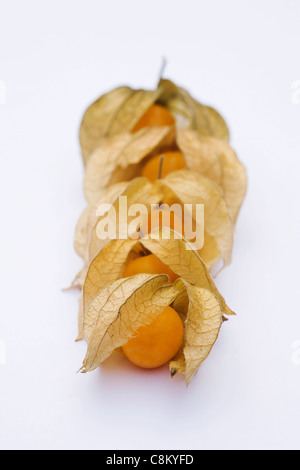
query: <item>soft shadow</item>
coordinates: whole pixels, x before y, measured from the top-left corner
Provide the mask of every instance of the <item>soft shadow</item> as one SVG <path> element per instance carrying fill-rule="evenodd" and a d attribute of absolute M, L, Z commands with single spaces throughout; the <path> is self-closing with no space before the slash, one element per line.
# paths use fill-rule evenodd
<path fill-rule="evenodd" d="M 119 383 L 124 381 L 127 384 L 134 380 L 135 385 L 139 381 L 142 383 L 149 382 L 153 383 L 154 380 L 162 381 L 166 384 L 172 381 L 172 383 L 185 386 L 185 381 L 182 375 L 175 376 L 171 380 L 169 368 L 167 364 L 155 369 L 143 369 L 133 365 L 123 354 L 116 352 L 99 367 L 98 372 L 98 377 L 101 382 L 101 386 L 106 383 L 110 382 L 111 383 L 116 381 Z"/>

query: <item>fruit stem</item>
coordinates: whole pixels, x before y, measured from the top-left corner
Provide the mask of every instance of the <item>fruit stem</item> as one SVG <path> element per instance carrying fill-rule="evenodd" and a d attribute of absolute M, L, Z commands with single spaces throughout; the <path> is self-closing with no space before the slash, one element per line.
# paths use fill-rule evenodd
<path fill-rule="evenodd" d="M 164 73 L 167 65 L 167 59 L 164 57 L 162 57 L 162 64 L 160 70 L 159 76 L 159 80 L 158 83 L 160 83 L 160 82 L 163 78 Z"/>
<path fill-rule="evenodd" d="M 159 168 L 158 179 L 162 179 L 162 175 L 163 165 L 165 157 L 165 155 L 161 155 L 160 160 Z"/>

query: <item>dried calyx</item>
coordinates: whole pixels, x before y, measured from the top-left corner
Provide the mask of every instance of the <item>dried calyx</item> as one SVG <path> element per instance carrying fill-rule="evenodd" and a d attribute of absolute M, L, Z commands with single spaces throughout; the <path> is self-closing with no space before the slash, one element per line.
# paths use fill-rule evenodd
<path fill-rule="evenodd" d="M 84 261 L 83 271 L 77 276 L 77 285 L 82 288 L 79 317 L 79 339 L 86 339 L 88 347 L 82 368 L 83 373 L 94 370 L 116 350 L 122 350 L 132 362 L 143 367 L 157 366 L 170 359 L 171 376 L 179 372 L 185 374 L 187 384 L 210 352 L 218 336 L 222 324 L 232 312 L 219 292 L 210 274 L 210 270 L 220 263 L 225 266 L 231 262 L 234 228 L 246 191 L 246 170 L 228 143 L 229 131 L 224 119 L 212 108 L 198 103 L 187 91 L 168 80 L 161 80 L 156 90 L 150 91 L 122 87 L 104 95 L 87 109 L 80 130 L 80 141 L 86 169 L 84 185 L 88 206 L 81 217 L 76 230 L 75 249 Z M 120 196 L 127 197 L 128 206 L 142 203 L 148 210 L 161 203 L 178 206 L 203 204 L 205 209 L 204 245 L 201 249 L 191 246 L 185 238 L 184 230 L 178 230 L 175 215 L 168 227 L 159 222 L 154 226 L 142 220 L 134 231 L 132 239 L 110 241 L 99 238 L 99 224 L 121 212 Z M 108 213 L 99 215 L 96 209 L 103 203 L 112 204 Z M 172 342 L 160 334 L 162 330 L 168 331 Z M 116 226 L 116 239 L 122 230 Z M 159 231 L 159 237 L 153 235 L 154 228 Z M 148 356 L 142 353 L 149 350 Z"/>

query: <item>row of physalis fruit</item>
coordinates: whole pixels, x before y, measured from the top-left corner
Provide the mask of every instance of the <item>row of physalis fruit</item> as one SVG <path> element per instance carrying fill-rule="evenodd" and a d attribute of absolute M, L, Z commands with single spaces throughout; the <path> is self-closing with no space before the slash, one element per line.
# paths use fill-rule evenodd
<path fill-rule="evenodd" d="M 178 128 L 177 115 L 158 102 L 151 104 L 129 131 L 103 136 L 86 160 L 85 189 L 88 205 L 77 226 L 75 241 L 76 252 L 84 259 L 84 268 L 75 280 L 82 291 L 80 302 L 78 339 L 86 339 L 87 353 L 82 366 L 83 373 L 94 370 L 115 351 L 122 352 L 134 365 L 148 369 L 155 368 L 169 362 L 172 376 L 178 372 L 185 373 L 187 384 L 212 349 L 226 315 L 232 314 L 215 285 L 211 273 L 231 262 L 234 228 L 246 190 L 246 172 L 235 153 L 225 140 L 209 135 L 203 135 L 201 129 Z M 134 204 L 144 205 L 148 211 L 128 237 L 118 238 L 121 227 L 119 222 L 115 239 L 99 238 L 99 227 L 104 227 L 107 222 L 124 210 L 119 197 L 126 197 L 126 211 Z M 204 208 L 203 246 L 199 247 L 185 237 L 185 206 L 192 208 L 198 205 Z M 113 108 L 108 99 L 98 101 L 87 120 L 91 124 L 90 133 L 93 137 L 98 124 L 101 129 L 102 115 L 107 117 Z M 104 214 L 99 212 L 99 207 L 106 204 L 112 207 Z M 132 228 L 131 218 L 127 212 L 126 221 Z M 182 208 L 181 212 L 170 211 L 170 207 Z M 196 213 L 191 209 L 192 226 Z M 121 106 L 119 114 L 125 110 L 126 102 Z M 86 123 L 85 138 L 90 134 Z"/>

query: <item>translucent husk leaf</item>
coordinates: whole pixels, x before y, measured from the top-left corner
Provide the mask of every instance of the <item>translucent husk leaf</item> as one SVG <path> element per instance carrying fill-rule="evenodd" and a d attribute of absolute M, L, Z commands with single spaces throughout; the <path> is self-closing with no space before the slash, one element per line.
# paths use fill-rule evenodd
<path fill-rule="evenodd" d="M 71 284 L 65 291 L 68 291 L 73 289 L 77 289 L 82 290 L 87 272 L 88 268 L 88 267 L 86 264 L 86 262 L 80 272 L 76 275 Z"/>
<path fill-rule="evenodd" d="M 149 212 L 151 209 L 151 205 L 159 203 L 164 194 L 159 187 L 150 183 L 147 178 L 139 177 L 126 184 L 124 190 L 120 195 L 127 198 L 127 205 L 129 209 L 134 204 L 143 204 Z M 93 228 L 90 239 L 89 250 L 89 262 L 93 259 L 106 244 L 107 242 L 100 239 L 97 234 L 97 223 Z M 120 203 L 118 198 L 114 203 L 112 208 L 108 213 L 108 218 L 112 218 L 113 221 L 116 213 L 119 220 L 120 208 Z M 119 226 L 118 219 L 117 221 L 116 232 L 117 238 L 120 238 L 120 232 L 123 228 Z M 127 221 L 130 224 L 131 219 L 128 214 Z M 127 233 L 127 224 L 125 229 Z"/>
<path fill-rule="evenodd" d="M 135 125 L 150 107 L 153 103 L 158 102 L 162 104 L 173 113 L 177 121 L 177 125 L 187 127 L 195 130 L 202 135 L 209 135 L 229 141 L 229 133 L 228 128 L 224 120 L 216 110 L 210 107 L 201 104 L 191 97 L 187 91 L 177 86 L 169 80 L 161 80 L 157 89 L 152 91 L 142 90 L 134 90 L 128 87 L 120 87 L 102 96 L 88 108 L 84 115 L 80 130 L 80 141 L 84 162 L 86 163 L 92 154 L 102 142 L 103 138 L 114 136 L 121 133 L 127 132 L 131 132 Z"/>
<path fill-rule="evenodd" d="M 81 215 L 77 224 L 75 232 L 74 247 L 76 252 L 80 257 L 84 259 L 87 251 L 88 239 L 88 233 L 89 219 L 93 211 L 93 206 L 87 206 Z"/>
<path fill-rule="evenodd" d="M 204 264 L 195 251 L 187 250 L 187 243 L 182 239 L 163 240 L 163 228 L 160 239 L 152 238 L 138 242 L 131 240 L 114 240 L 105 247 L 92 262 L 90 271 L 87 276 L 84 291 L 84 300 L 86 304 L 82 329 L 89 348 L 82 369 L 85 373 L 94 370 L 117 349 L 124 345 L 135 334 L 139 327 L 149 324 L 170 305 L 182 316 L 185 330 L 183 347 L 170 363 L 171 375 L 180 372 L 185 373 L 187 385 L 201 363 L 206 359 L 217 338 L 222 322 L 222 314 L 231 315 L 232 313 L 219 293 Z M 130 278 L 123 278 L 122 273 L 127 263 L 141 251 L 143 247 L 153 253 L 181 277 L 174 285 L 168 284 L 168 277 L 164 275 L 141 274 Z M 118 260 L 116 264 L 111 262 Z"/>
<path fill-rule="evenodd" d="M 208 137 L 207 140 L 216 150 L 222 162 L 223 170 L 223 174 L 222 185 L 225 199 L 227 203 L 233 222 L 235 223 L 239 214 L 239 212 L 245 197 L 247 189 L 247 175 L 245 167 L 239 160 L 236 154 L 232 148 L 224 142 Z"/>
<path fill-rule="evenodd" d="M 209 290 L 194 286 L 184 281 L 186 287 L 189 300 L 189 305 L 185 325 L 184 339 L 183 346 L 175 358 L 170 363 L 170 368 L 172 377 L 179 372 L 184 373 L 186 377 L 187 386 L 190 383 L 195 373 L 203 362 L 208 356 L 217 339 L 223 322 L 222 317 L 222 310 L 219 302 L 215 295 Z"/>
<path fill-rule="evenodd" d="M 98 223 L 106 216 L 101 216 L 97 215 L 97 210 L 102 203 L 111 204 L 112 208 L 108 212 L 108 217 L 113 217 L 115 212 L 119 215 L 119 196 L 127 197 L 127 203 L 129 208 L 132 204 L 141 203 L 150 211 L 152 204 L 157 204 L 162 197 L 162 191 L 143 177 L 134 179 L 131 183 L 120 183 L 112 186 L 107 189 L 101 199 L 94 206 L 90 206 L 83 214 L 78 224 L 75 243 L 79 246 L 77 250 L 84 260 L 84 266 L 73 282 L 73 286 L 79 287 L 81 290 L 92 259 L 105 247 L 109 240 L 99 238 L 97 234 L 97 229 Z M 118 223 L 116 228 L 118 239 L 120 228 Z"/>
<path fill-rule="evenodd" d="M 83 319 L 83 296 L 80 296 L 79 301 L 78 320 L 78 334 L 76 340 L 77 341 L 82 341 L 84 338 Z"/>
<path fill-rule="evenodd" d="M 175 139 L 172 129 L 168 127 L 154 128 L 149 127 L 136 134 L 122 134 L 110 139 L 106 139 L 91 157 L 87 166 L 85 181 L 85 191 L 88 202 L 91 206 L 98 200 L 106 187 L 118 183 L 131 180 L 140 174 L 146 158 L 162 152 L 166 145 Z M 188 169 L 207 177 L 219 187 L 227 204 L 232 221 L 236 222 L 238 214 L 246 193 L 247 183 L 246 170 L 230 146 L 221 140 L 208 137 L 201 137 L 194 131 L 183 129 L 177 132 L 177 143 L 184 156 Z"/>
<path fill-rule="evenodd" d="M 85 313 L 88 309 L 91 303 L 105 286 L 119 279 L 122 275 L 128 258 L 130 254 L 137 242 L 134 240 L 112 240 L 105 246 L 93 260 L 90 265 L 88 270 L 83 288 L 83 312 Z"/>
<path fill-rule="evenodd" d="M 174 131 L 169 127 L 148 127 L 134 134 L 125 133 L 112 137 L 103 140 L 102 144 L 91 156 L 87 164 L 84 187 L 87 200 L 91 204 L 96 203 L 107 185 L 113 182 L 127 181 L 139 174 L 136 170 L 135 165 L 139 163 L 142 159 L 151 154 L 154 150 L 158 151 L 163 148 L 170 139 L 174 138 Z M 133 175 L 131 169 L 133 165 L 135 175 Z M 117 176 L 121 169 L 121 176 Z"/>
<path fill-rule="evenodd" d="M 160 230 L 160 236 L 158 237 L 150 235 L 149 239 L 140 240 L 142 245 L 157 256 L 162 262 L 170 267 L 172 271 L 191 284 L 211 291 L 216 297 L 221 305 L 222 311 L 225 315 L 236 315 L 227 305 L 224 299 L 219 292 L 205 264 L 196 251 L 187 248 L 188 242 L 183 239 L 172 239 L 166 240 L 167 234 L 170 230 L 164 228 Z"/>
<path fill-rule="evenodd" d="M 184 154 L 189 168 L 199 173 L 203 173 L 203 162 L 212 162 L 212 166 L 211 171 L 205 168 L 205 175 L 214 181 L 221 187 L 232 219 L 235 224 L 239 211 L 245 196 L 247 187 L 247 177 L 245 168 L 231 147 L 224 141 L 210 137 L 202 137 L 196 132 L 188 130 L 183 130 L 179 132 L 177 139 L 179 147 Z M 217 160 L 221 165 L 222 173 L 218 174 Z"/>
<path fill-rule="evenodd" d="M 173 272 L 193 285 L 212 291 L 219 301 L 222 307 L 222 310 L 225 315 L 232 315 L 233 313 L 226 304 L 225 301 L 218 291 L 204 263 L 196 252 L 187 248 L 187 242 L 183 239 L 166 239 L 171 231 L 167 229 L 162 229 L 158 240 L 156 235 L 151 236 L 147 239 L 142 239 L 138 241 L 132 240 L 113 240 L 107 244 L 93 260 L 90 265 L 85 281 L 83 291 L 83 295 L 84 315 L 91 303 L 104 287 L 122 277 L 126 265 L 132 258 L 137 257 L 137 253 L 141 247 L 156 255 L 162 262 L 171 268 Z"/>
<path fill-rule="evenodd" d="M 127 198 L 129 208 L 132 204 L 142 203 L 150 212 L 152 204 L 157 204 L 162 201 L 170 205 L 176 202 L 182 205 L 185 204 L 204 204 L 205 208 L 205 233 L 204 248 L 199 252 L 209 269 L 221 260 L 223 260 L 223 266 L 228 265 L 231 260 L 231 256 L 233 241 L 233 225 L 230 218 L 227 206 L 218 187 L 208 179 L 194 172 L 186 170 L 182 170 L 168 175 L 164 180 L 159 180 L 153 184 L 146 179 L 141 177 L 135 179 L 127 185 L 125 191 L 120 195 L 128 197 Z M 106 243 L 97 236 L 96 224 L 92 230 L 89 240 L 89 262 L 93 259 Z M 117 199 L 114 205 L 113 217 L 115 213 L 119 216 L 119 200 Z"/>
<path fill-rule="evenodd" d="M 184 89 L 175 85 L 171 80 L 162 79 L 159 84 L 159 88 L 161 91 L 159 101 L 167 107 L 177 119 L 179 127 L 185 127 L 196 130 L 200 135 L 211 136 L 227 141 L 229 141 L 229 131 L 225 121 L 219 113 L 215 109 L 203 105 L 198 102 Z"/>
<path fill-rule="evenodd" d="M 184 286 L 180 281 L 173 285 L 167 284 L 169 278 L 164 275 L 157 275 L 142 274 L 126 279 L 120 279 L 103 289 L 94 300 L 84 318 L 84 332 L 88 345 L 87 353 L 83 363 L 82 371 L 86 372 L 94 370 L 118 348 L 123 346 L 128 340 L 134 336 L 139 328 L 153 322 L 174 300 L 180 291 L 184 290 Z"/>
<path fill-rule="evenodd" d="M 188 169 L 196 170 L 200 174 L 207 177 L 219 186 L 221 187 L 223 175 L 223 168 L 221 159 L 217 154 L 210 151 L 206 152 L 201 143 L 200 139 L 196 138 L 195 137 L 196 132 L 188 129 L 178 129 L 176 136 L 176 141 L 179 148 L 184 155 L 184 158 Z"/>
<path fill-rule="evenodd" d="M 81 271 L 77 274 L 69 289 L 76 288 L 82 289 L 89 266 L 90 259 L 89 257 L 90 249 L 96 225 L 100 218 L 97 214 L 97 209 L 101 203 L 109 204 L 113 204 L 115 200 L 124 190 L 127 187 L 128 183 L 124 182 L 112 186 L 103 191 L 102 195 L 97 204 L 88 206 L 82 214 L 76 228 L 74 245 L 77 253 L 84 261 L 84 265 Z M 97 244 L 97 253 L 105 246 L 106 242 L 97 238 L 95 244 Z M 81 314 L 79 311 L 79 317 Z"/>
<path fill-rule="evenodd" d="M 97 214 L 97 210 L 100 204 L 106 203 L 107 204 L 113 204 L 118 197 L 123 193 L 128 184 L 129 183 L 123 182 L 111 186 L 108 188 L 102 191 L 101 196 L 98 200 L 94 205 L 90 205 L 85 209 L 80 218 L 77 225 L 75 235 L 75 249 L 78 255 L 85 260 L 88 260 L 89 256 L 88 256 L 91 237 L 92 232 L 99 218 Z"/>
<path fill-rule="evenodd" d="M 100 144 L 103 138 L 109 136 L 113 136 L 128 131 L 129 133 L 141 117 L 157 99 L 160 93 L 159 91 L 134 90 L 127 87 L 120 87 L 102 96 L 88 108 L 84 115 L 81 125 L 80 132 L 80 141 L 83 157 L 85 164 L 93 152 Z"/>
<path fill-rule="evenodd" d="M 234 228 L 230 217 L 227 205 L 222 194 L 216 185 L 209 179 L 193 171 L 183 170 L 171 173 L 159 183 L 163 188 L 166 187 L 180 200 L 182 204 L 203 204 L 205 212 L 205 235 L 204 248 L 200 251 L 200 255 L 203 259 L 208 267 L 210 268 L 222 258 L 225 266 L 231 263 L 233 240 L 233 232 Z M 169 196 L 166 196 L 167 201 Z"/>

